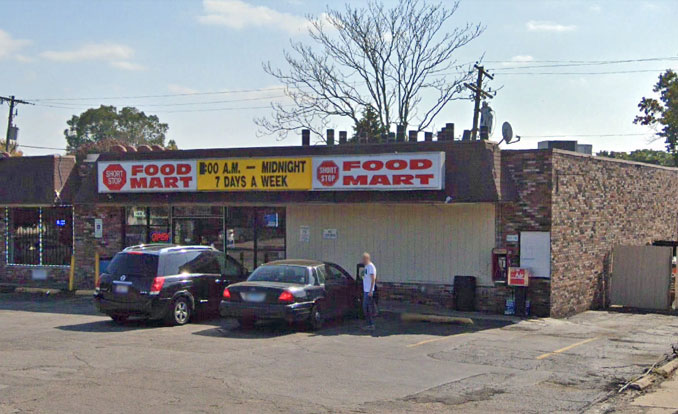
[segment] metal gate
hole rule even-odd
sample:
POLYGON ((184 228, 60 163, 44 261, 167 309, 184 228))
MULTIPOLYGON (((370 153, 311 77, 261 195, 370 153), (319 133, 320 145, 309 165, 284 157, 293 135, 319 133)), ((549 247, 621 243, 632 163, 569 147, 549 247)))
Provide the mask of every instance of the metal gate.
POLYGON ((611 305, 617 305, 635 308, 653 310, 669 310, 671 305, 669 292, 672 260, 672 248, 655 246, 618 246, 613 249, 612 274, 610 281, 610 299, 611 305))

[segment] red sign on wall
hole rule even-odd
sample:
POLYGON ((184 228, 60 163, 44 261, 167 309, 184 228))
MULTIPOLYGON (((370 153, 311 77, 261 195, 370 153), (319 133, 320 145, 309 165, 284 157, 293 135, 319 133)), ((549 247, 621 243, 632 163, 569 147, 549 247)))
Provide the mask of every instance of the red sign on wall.
POLYGON ((126 172, 124 168, 119 164, 111 164, 106 167, 103 171, 103 184, 111 191, 120 191, 126 183, 126 172))
POLYGON ((529 270, 525 268, 509 267, 508 276, 508 286, 516 286, 527 287, 529 280, 529 270))
POLYGON ((340 190, 357 191, 374 190, 390 191, 405 190, 439 190, 444 188, 444 153, 417 153, 408 153, 379 154, 361 155, 345 155, 313 157, 313 190, 340 190))
POLYGON ((318 165, 316 173, 317 179, 323 187, 324 186, 329 187, 334 185, 338 181, 339 177, 339 168, 335 162, 327 160, 322 162, 318 165))

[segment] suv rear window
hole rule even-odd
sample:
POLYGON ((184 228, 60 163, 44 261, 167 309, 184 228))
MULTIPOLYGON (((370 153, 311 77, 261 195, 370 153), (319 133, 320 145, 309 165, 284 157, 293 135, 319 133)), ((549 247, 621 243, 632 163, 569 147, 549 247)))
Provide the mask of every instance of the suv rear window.
POLYGON ((215 253, 211 251, 185 251, 161 255, 161 262, 160 275, 165 276, 176 275, 184 273, 213 274, 221 274, 221 267, 215 253))
POLYGON ((106 270, 108 274, 119 276, 120 275, 134 275, 146 277, 153 277, 157 276, 158 256, 156 255, 129 253, 117 253, 108 265, 106 270))

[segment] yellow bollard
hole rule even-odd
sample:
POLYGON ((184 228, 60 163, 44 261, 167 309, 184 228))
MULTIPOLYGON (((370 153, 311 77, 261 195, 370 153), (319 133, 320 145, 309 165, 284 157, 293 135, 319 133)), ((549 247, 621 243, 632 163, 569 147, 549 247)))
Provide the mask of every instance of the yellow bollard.
POLYGON ((75 258, 73 254, 71 257, 69 276, 69 280, 68 287, 69 291, 73 291, 74 289, 74 280, 75 262, 75 258))
POLYGON ((100 272, 100 259, 99 254, 97 251, 95 254, 95 274, 94 276, 95 286, 96 288, 99 284, 100 272))

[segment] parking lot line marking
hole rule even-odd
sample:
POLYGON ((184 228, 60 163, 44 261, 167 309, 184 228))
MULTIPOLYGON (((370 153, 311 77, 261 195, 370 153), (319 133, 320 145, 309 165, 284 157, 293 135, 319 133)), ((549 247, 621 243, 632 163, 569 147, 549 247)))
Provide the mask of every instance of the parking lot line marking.
POLYGON ((447 339, 467 335, 470 333, 462 333, 458 334, 450 335, 447 336, 426 340, 416 343, 407 345, 406 347, 410 348, 419 346, 434 342, 441 341, 447 339))
POLYGON ((595 338, 590 338, 570 345, 551 352, 540 355, 535 358, 539 360, 544 359, 550 356, 565 352, 581 345, 600 339, 600 337, 593 337, 595 338))

